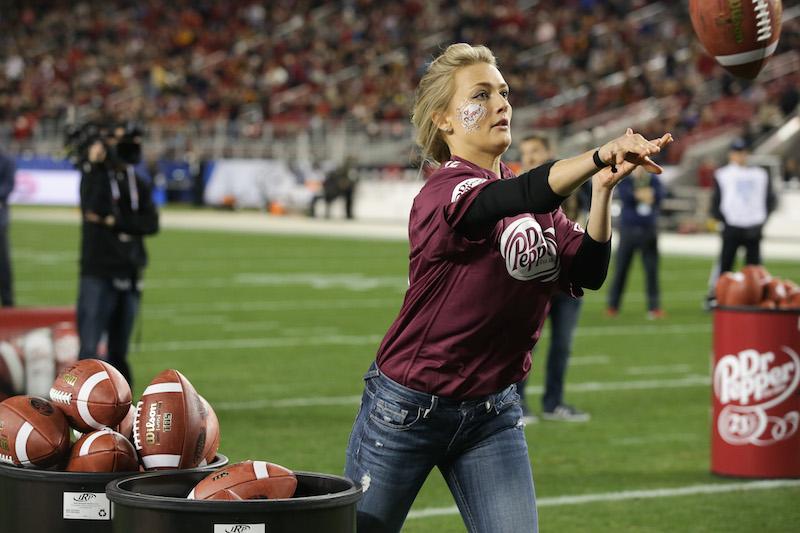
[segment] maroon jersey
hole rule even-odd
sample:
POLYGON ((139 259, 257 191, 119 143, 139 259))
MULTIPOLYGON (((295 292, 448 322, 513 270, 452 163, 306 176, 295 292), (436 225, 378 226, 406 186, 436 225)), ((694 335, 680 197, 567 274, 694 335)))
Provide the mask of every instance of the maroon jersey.
MULTIPOLYGON (((585 232, 580 225, 566 218, 560 208, 548 214, 523 214, 502 219, 481 238, 470 239, 454 229, 480 191, 498 177, 492 172, 459 158, 453 158, 430 176, 413 202, 409 224, 410 255, 409 286, 400 312, 381 343, 377 356, 378 367, 390 378, 410 388, 431 394, 458 399, 473 398, 496 392, 526 377, 531 365, 530 351, 539 337, 549 306, 550 297, 556 290, 563 290, 577 297, 582 295, 580 288, 571 285, 566 276, 585 232)), ((503 178, 515 177, 505 165, 501 165, 503 178)))

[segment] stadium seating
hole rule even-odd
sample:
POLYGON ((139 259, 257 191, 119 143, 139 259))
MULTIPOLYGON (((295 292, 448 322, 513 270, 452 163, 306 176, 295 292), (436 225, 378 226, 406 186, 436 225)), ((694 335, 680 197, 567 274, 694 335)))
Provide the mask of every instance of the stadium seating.
MULTIPOLYGON (((67 119, 85 118, 99 111, 145 122, 164 147, 187 147, 187 138, 197 139, 194 148, 221 157, 225 149, 240 157, 278 157, 290 155, 297 146, 283 149, 280 141, 311 131, 311 143, 322 144, 315 136, 342 123, 374 140, 394 141, 406 147, 410 138, 408 120, 414 87, 427 62, 442 46, 459 40, 491 46, 512 89, 512 101, 518 111, 531 109, 516 126, 553 130, 567 137, 587 118, 652 98, 675 98, 672 116, 657 118, 658 130, 666 124, 678 136, 726 124, 741 124, 776 110, 767 101, 796 102, 799 79, 800 21, 795 8, 787 9, 778 55, 790 54, 794 65, 765 84, 743 85, 732 80, 705 55, 693 36, 687 9, 674 9, 672 3, 646 0, 435 1, 406 0, 389 4, 372 0, 327 2, 310 0, 265 3, 240 0, 225 2, 129 3, 121 0, 55 3, 40 0, 11 6, 0 20, 0 58, 0 138, 11 137, 19 147, 53 152, 67 119), (271 142, 248 145, 247 138, 271 142), (263 151, 274 141, 272 154, 263 151), (223 142, 202 141, 222 137, 223 142)), ((390 146, 382 157, 389 160, 408 153, 390 146)))

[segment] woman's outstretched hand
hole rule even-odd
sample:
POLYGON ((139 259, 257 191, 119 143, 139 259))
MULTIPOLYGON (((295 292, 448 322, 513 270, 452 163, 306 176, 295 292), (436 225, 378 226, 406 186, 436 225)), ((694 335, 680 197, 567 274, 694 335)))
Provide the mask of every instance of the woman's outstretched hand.
POLYGON ((649 141, 639 134, 634 133, 629 127, 624 135, 607 143, 600 148, 598 154, 602 161, 607 162, 611 165, 602 169, 593 176, 594 184, 611 189, 638 166, 643 166, 648 172, 659 174, 663 171, 662 167, 651 160, 649 156, 659 152, 661 148, 673 140, 671 133, 666 133, 658 139, 649 141))

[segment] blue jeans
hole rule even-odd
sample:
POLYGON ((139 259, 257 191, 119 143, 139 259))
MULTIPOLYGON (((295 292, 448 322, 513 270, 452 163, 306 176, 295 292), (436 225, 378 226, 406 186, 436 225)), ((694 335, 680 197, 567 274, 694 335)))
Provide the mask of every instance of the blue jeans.
MULTIPOLYGON (((550 310, 548 315, 551 331, 551 339, 546 363, 545 382, 545 387, 541 402, 544 411, 552 411, 559 405, 563 404, 564 383, 570 355, 571 353, 575 329, 579 319, 583 299, 576 299, 559 292, 552 297, 550 310)), ((525 388, 528 378, 517 384, 523 403, 525 402, 525 388)))
POLYGON ((479 399, 460 401, 430 395, 404 387, 382 374, 373 363, 365 377, 365 387, 360 408, 350 436, 346 457, 345 475, 362 484, 364 494, 358 505, 358 533, 399 532, 410 507, 434 466, 438 467, 452 492, 469 533, 518 533, 538 531, 534 485, 523 426, 520 421, 522 413, 515 384, 502 391, 479 399))
POLYGON ((77 323, 80 340, 79 359, 98 358, 97 348, 103 333, 107 331, 108 362, 121 373, 132 386, 132 378, 127 361, 128 344, 139 305, 140 293, 134 286, 122 290, 116 287, 112 279, 89 276, 81 276, 80 281, 77 315, 77 323))

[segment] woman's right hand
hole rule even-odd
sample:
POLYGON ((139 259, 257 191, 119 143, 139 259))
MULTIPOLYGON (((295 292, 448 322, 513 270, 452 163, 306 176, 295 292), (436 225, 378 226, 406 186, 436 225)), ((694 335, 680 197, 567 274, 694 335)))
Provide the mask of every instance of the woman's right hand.
POLYGON ((600 148, 599 156, 604 161, 609 162, 611 166, 603 168, 593 176, 593 184, 604 188, 611 189, 634 170, 637 166, 641 166, 649 172, 659 174, 664 170, 650 159, 648 155, 659 152, 662 147, 672 142, 673 138, 670 133, 665 133, 661 138, 649 141, 640 135, 635 133, 629 128, 625 135, 608 143, 600 148), (606 154, 612 154, 613 159, 609 159, 604 156, 604 149, 606 154))
POLYGON ((663 145, 672 140, 671 134, 667 133, 659 139, 653 141, 649 141, 639 134, 628 128, 625 134, 607 143, 599 148, 599 158, 610 166, 620 167, 625 161, 632 163, 636 166, 641 165, 651 173, 659 174, 664 170, 651 160, 648 156, 658 153, 663 145))

